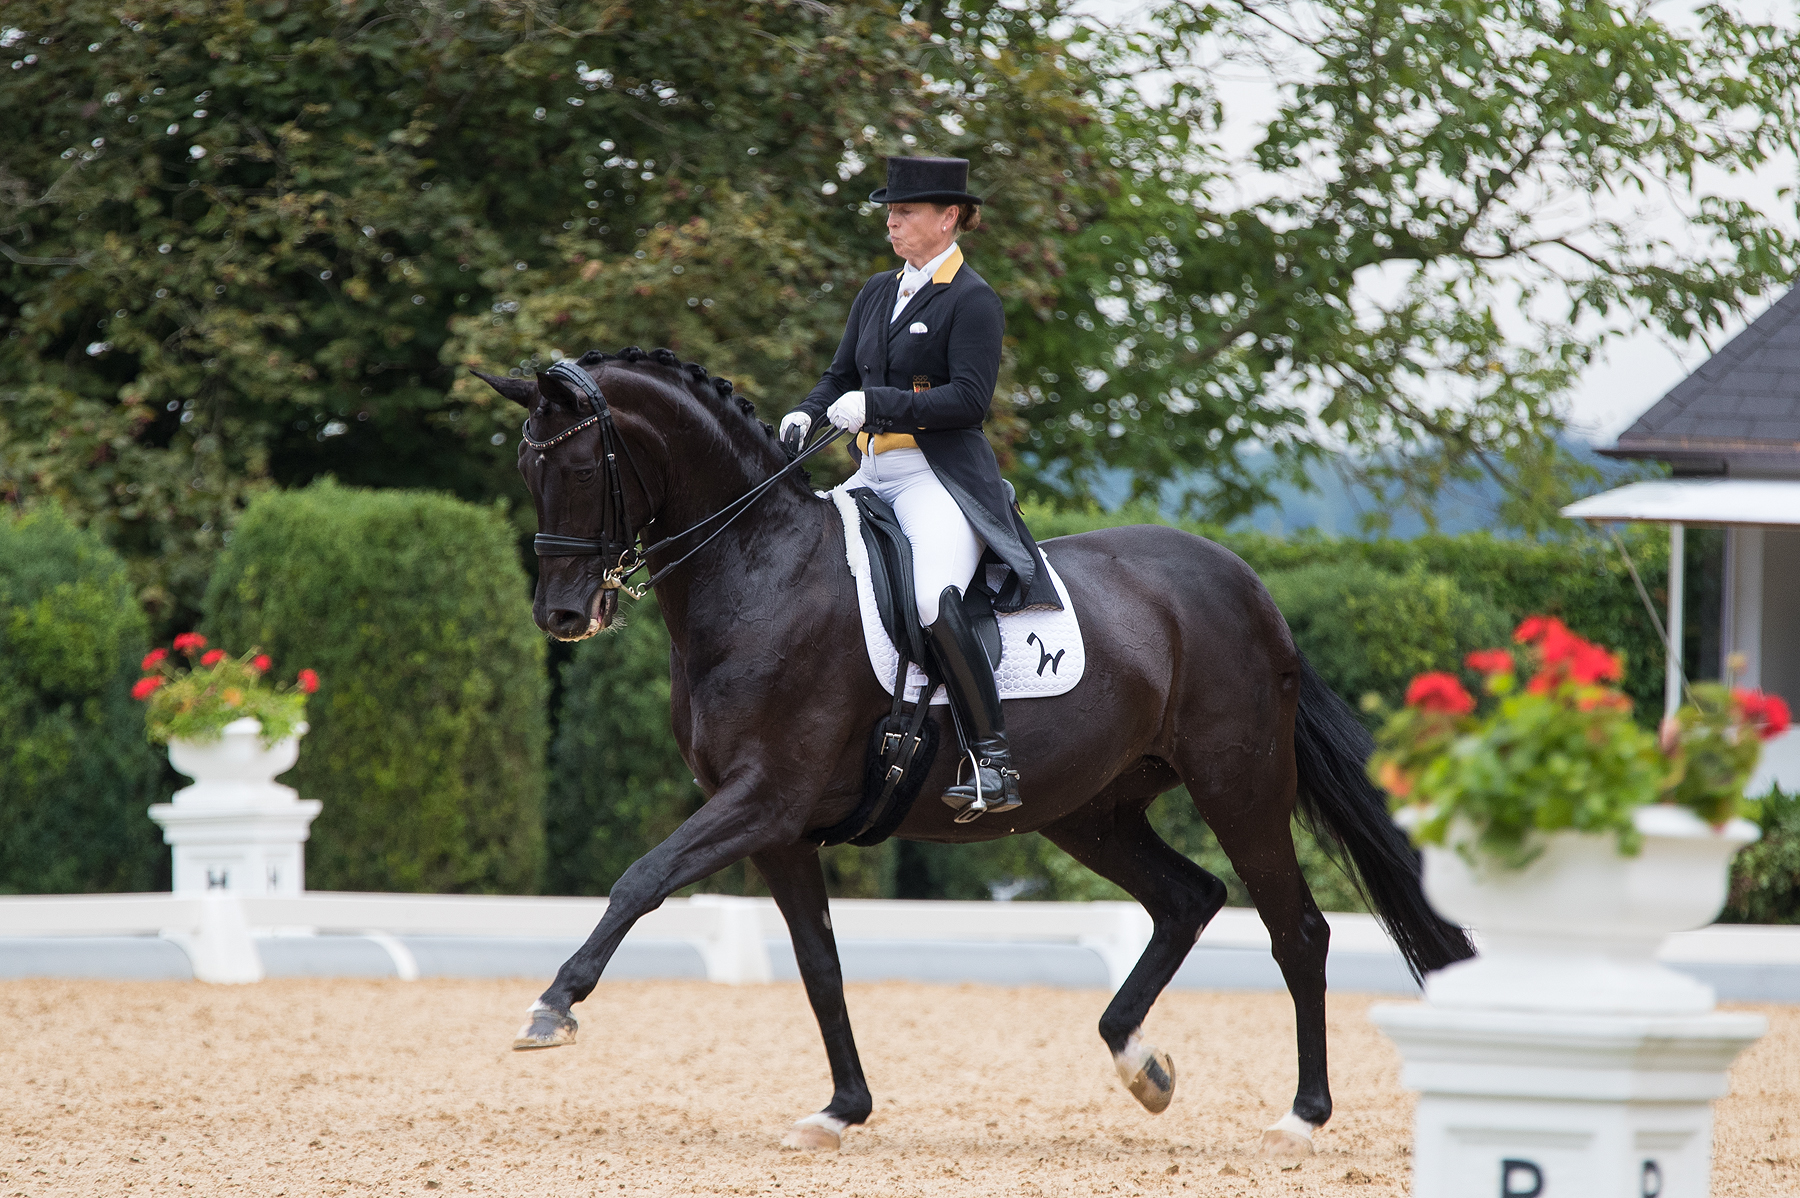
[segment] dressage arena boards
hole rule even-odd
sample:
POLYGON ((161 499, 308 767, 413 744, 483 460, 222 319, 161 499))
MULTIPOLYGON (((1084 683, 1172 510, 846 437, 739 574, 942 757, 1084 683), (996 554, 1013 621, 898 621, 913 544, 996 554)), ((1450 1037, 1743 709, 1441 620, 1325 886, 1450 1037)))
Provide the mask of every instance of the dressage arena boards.
MULTIPOLYGON (((1152 1118, 1123 1092, 1093 1028, 1107 997, 1102 991, 883 983, 851 985, 847 996, 877 1104, 870 1126, 850 1131, 841 1156, 784 1153, 775 1146, 786 1124, 825 1101, 830 1084, 815 1025, 798 983, 723 986, 701 982, 606 982, 575 1012, 583 1023, 576 1047, 512 1054, 509 1037, 540 984, 530 980, 285 980, 236 987, 177 982, 7 981, 0 992, 0 1198, 115 1195, 682 1195, 852 1196, 1405 1195, 1412 1100, 1398 1086, 1399 1057, 1366 1019, 1369 996, 1334 994, 1329 1018, 1336 1117, 1319 1136, 1320 1154, 1288 1171, 1255 1158, 1254 1144, 1291 1098, 1294 1064, 1290 1003, 1285 994, 1173 992, 1159 1000, 1146 1031, 1175 1058, 1179 1086, 1171 1109, 1152 1118)), ((1764 1198, 1800 1194, 1800 1007, 1760 1005, 1772 1029, 1732 1070, 1732 1094, 1718 1104, 1716 1195, 1764 1198)))

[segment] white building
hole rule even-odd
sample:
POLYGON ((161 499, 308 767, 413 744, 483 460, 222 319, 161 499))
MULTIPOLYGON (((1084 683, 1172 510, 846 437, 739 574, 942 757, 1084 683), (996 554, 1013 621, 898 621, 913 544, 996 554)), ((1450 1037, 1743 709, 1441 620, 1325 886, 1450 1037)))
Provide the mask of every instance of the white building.
MULTIPOLYGON (((1674 478, 1633 484, 1571 504, 1563 514, 1598 521, 1644 521, 1668 524, 1672 537, 1668 626, 1678 652, 1669 660, 1668 702, 1673 709, 1683 670, 1690 679, 1723 677, 1727 659, 1741 653, 1745 666, 1735 681, 1779 694, 1800 712, 1800 287, 1796 287, 1641 416, 1605 455, 1667 462, 1674 478), (1709 530, 1690 545, 1687 530, 1709 530)), ((1800 790, 1800 731, 1793 731, 1768 746, 1751 794, 1777 781, 1788 791, 1800 790)))

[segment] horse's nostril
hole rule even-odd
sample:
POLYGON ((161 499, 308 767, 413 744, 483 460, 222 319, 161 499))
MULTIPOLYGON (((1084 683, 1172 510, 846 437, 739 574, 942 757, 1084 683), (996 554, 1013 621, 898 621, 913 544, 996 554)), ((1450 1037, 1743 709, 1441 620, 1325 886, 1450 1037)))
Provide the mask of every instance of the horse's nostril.
POLYGON ((549 631, 561 635, 572 635, 586 630, 589 622, 588 618, 580 613, 567 610, 556 610, 549 613, 548 619, 549 631))

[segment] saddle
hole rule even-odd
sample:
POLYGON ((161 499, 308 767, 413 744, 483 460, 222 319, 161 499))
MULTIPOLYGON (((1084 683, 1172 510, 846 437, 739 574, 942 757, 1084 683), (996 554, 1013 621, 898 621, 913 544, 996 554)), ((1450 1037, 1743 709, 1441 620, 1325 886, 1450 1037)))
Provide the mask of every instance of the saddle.
MULTIPOLYGON (((868 554, 875 599, 881 622, 893 642, 923 667, 926 663, 925 634, 918 620, 911 544, 890 505, 867 487, 850 490, 861 515, 861 532, 868 554)), ((991 668, 997 669, 1002 659, 1003 645, 994 605, 999 596, 987 588, 988 564, 1001 564, 991 551, 986 552, 974 578, 965 586, 962 605, 979 638, 991 668)))
MULTIPOLYGON (((848 818, 835 825, 808 833, 808 839, 822 846, 849 843, 868 848, 888 838, 909 813, 934 762, 940 739, 938 725, 928 719, 931 694, 938 688, 938 671, 926 648, 926 636, 918 618, 911 544, 890 505, 867 487, 848 492, 857 505, 879 617, 899 654, 891 711, 873 728, 867 751, 862 800, 848 818), (907 669, 916 662, 928 677, 916 703, 905 702, 907 669)), ((997 668, 1004 649, 984 566, 964 591, 963 604, 992 667, 997 668)))

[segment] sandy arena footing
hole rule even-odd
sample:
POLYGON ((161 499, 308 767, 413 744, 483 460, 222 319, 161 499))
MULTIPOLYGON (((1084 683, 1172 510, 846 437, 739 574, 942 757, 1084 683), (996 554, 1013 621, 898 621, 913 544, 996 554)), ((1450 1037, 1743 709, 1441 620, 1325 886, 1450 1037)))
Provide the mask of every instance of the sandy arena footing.
MULTIPOLYGON (((1169 1111, 1150 1117, 1123 1091, 1094 1029, 1106 996, 1098 992, 893 983, 850 986, 849 1003, 877 1106, 868 1126, 848 1132, 841 1155, 782 1152, 776 1145, 788 1124, 825 1103, 831 1087, 816 1029, 798 984, 734 987, 682 982, 605 983, 577 1010, 581 1042, 571 1048, 517 1055, 506 1047, 541 981, 284 981, 247 986, 41 981, 0 984, 0 1198, 242 1194, 277 1196, 372 1194, 910 1196, 1405 1195, 1412 1100, 1398 1085, 1399 1056, 1366 1019, 1367 996, 1333 995, 1328 1013, 1336 1116, 1317 1138, 1319 1155, 1288 1169, 1256 1158, 1260 1132, 1287 1108, 1295 1079, 1291 1005, 1283 994, 1177 992, 1163 996, 1145 1032, 1175 1057, 1180 1083, 1169 1111)), ((1715 1195, 1760 1198, 1800 1193, 1800 1007, 1761 1006, 1772 1031, 1732 1069, 1732 1095, 1719 1103, 1715 1195)))

